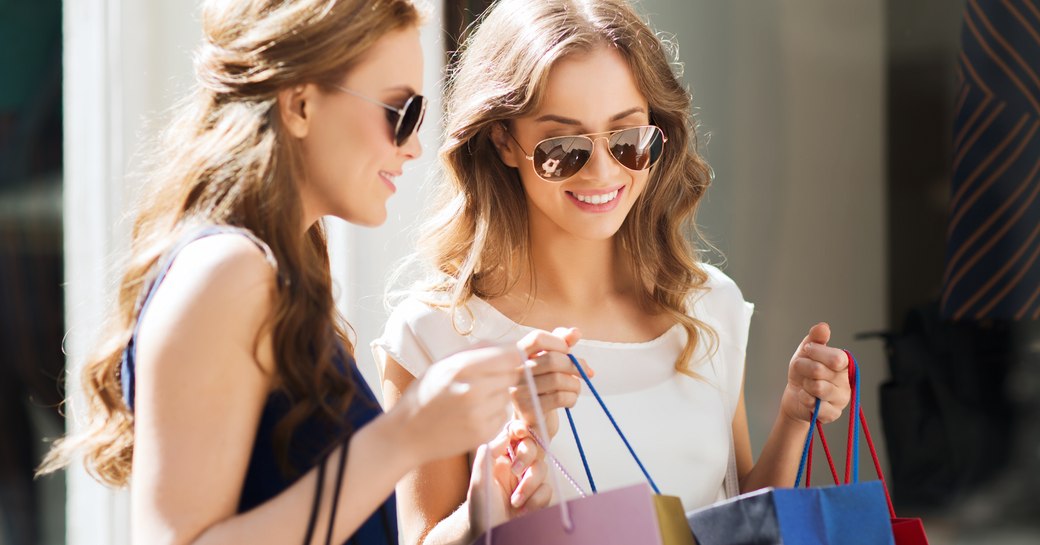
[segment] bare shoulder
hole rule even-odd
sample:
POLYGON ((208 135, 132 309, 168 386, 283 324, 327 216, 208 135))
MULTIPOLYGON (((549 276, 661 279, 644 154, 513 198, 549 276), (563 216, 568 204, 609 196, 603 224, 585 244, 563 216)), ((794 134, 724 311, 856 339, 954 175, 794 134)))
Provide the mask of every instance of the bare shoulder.
POLYGON ((192 242, 184 247, 177 256, 167 276, 167 280, 197 282, 199 286, 234 292, 262 288, 269 290, 275 287, 276 272, 263 251, 255 242, 241 235, 227 233, 208 236, 192 242))
POLYGON ((151 348, 162 354, 171 351, 186 352, 189 346, 206 354, 248 351, 250 358, 257 352, 262 368, 269 369, 274 363, 264 355, 269 341, 261 337, 263 327, 270 313, 276 286, 276 272, 261 249, 251 239, 235 234, 217 234, 191 242, 180 251, 156 292, 141 322, 138 338, 138 351, 147 351, 151 348))
POLYGON ((263 251, 252 241, 242 236, 233 234, 219 234, 197 240, 184 247, 175 259, 159 291, 166 289, 177 294, 183 301, 186 311, 233 320, 225 326, 232 330, 236 324, 255 321, 248 318, 269 313, 276 284, 276 272, 267 260, 263 251))

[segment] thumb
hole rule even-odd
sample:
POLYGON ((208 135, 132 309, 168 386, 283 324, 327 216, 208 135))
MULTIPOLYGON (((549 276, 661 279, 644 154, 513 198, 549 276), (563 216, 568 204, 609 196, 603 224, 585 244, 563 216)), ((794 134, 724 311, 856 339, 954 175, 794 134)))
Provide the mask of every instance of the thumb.
POLYGON ((476 467, 476 458, 483 456, 487 456, 494 459, 507 454, 513 431, 519 426, 514 426, 515 420, 511 420, 496 436, 479 448, 474 459, 474 467, 476 467))
POLYGON ((831 331, 829 325, 825 322, 820 322, 811 328, 805 340, 805 343, 811 343, 825 345, 830 341, 831 331))
POLYGON ((510 443, 514 443, 528 437, 533 436, 531 432, 523 422, 519 420, 512 420, 507 424, 505 432, 510 443))
POLYGON ((569 347, 573 347, 581 337, 581 332, 576 328, 571 328, 557 327, 552 332, 552 334, 563 339, 569 347))

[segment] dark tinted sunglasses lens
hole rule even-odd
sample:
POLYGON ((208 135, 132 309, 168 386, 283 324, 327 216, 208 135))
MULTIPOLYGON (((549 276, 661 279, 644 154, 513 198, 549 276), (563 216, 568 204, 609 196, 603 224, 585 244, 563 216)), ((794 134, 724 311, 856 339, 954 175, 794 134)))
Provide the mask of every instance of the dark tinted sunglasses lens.
POLYGON ((415 95, 409 99, 405 106, 403 115, 397 127, 395 137, 395 141, 398 146, 404 145, 408 140, 420 127, 424 117, 426 99, 420 95, 415 95))
POLYGON ((652 167, 662 155, 664 141, 662 132, 658 127, 648 126, 646 127, 636 127, 620 131, 612 136, 609 143, 611 153, 619 163, 631 170, 639 171, 652 167))
POLYGON ((534 150, 534 165, 536 172, 542 179, 553 182, 566 180, 576 174, 589 160, 592 150, 592 141, 584 137, 559 137, 541 141, 534 150))

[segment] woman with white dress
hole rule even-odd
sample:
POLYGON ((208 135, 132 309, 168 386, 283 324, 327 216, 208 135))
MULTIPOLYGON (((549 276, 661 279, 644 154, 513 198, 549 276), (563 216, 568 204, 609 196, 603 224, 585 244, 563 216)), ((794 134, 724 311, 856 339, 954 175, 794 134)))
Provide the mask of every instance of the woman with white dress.
MULTIPOLYGON (((752 457, 743 393, 746 347, 752 310, 735 283, 718 269, 700 262, 688 236, 695 231, 694 212, 711 179, 710 168, 697 153, 689 95, 676 77, 673 52, 624 0, 502 0, 494 5, 471 34, 450 74, 446 96, 446 141, 440 153, 444 170, 433 215, 422 229, 419 251, 429 273, 396 307, 381 338, 373 343, 388 404, 434 361, 474 345, 515 341, 535 329, 554 330, 566 339, 662 493, 679 496, 687 510, 707 505, 737 491, 792 485, 815 401, 819 398, 821 422, 836 420, 850 399, 844 352, 828 346, 829 326, 817 323, 796 347, 775 424, 756 462, 752 457)), ((644 481, 645 477, 565 355, 532 353, 540 404, 550 415, 551 450, 580 486, 607 490, 644 481), (588 459, 586 473, 570 427, 559 408, 569 408, 588 459)), ((469 471, 467 455, 434 461, 408 474, 397 487, 400 522, 405 543, 445 543, 469 524, 466 493, 469 471)), ((532 422, 530 400, 519 387, 512 396, 517 413, 532 422)))

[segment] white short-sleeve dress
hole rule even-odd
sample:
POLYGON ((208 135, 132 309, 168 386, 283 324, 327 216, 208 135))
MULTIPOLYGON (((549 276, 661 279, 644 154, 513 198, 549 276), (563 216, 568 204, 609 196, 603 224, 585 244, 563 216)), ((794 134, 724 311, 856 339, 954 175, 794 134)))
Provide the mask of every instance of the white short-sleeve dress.
MULTIPOLYGON (((592 382, 663 494, 679 496, 687 511, 727 498, 724 478, 733 471, 731 425, 742 385, 747 341, 753 305, 745 301, 736 283, 714 266, 701 265, 709 275, 706 290, 698 292, 689 305, 692 314, 712 327, 719 337, 716 351, 708 354, 708 341, 700 342, 691 367, 699 379, 676 372, 674 364, 688 336, 678 323, 654 340, 632 344, 581 339, 571 352, 596 370, 592 382)), ((467 303, 468 310, 457 314, 456 323, 470 334, 458 334, 446 309, 433 308, 413 297, 406 299, 393 310, 382 336, 371 343, 377 364, 382 369, 388 355, 416 377, 433 363, 480 342, 513 343, 533 329, 508 319, 487 302, 475 297, 467 303)), ((646 481, 644 476, 586 386, 571 412, 597 489, 603 491, 646 481)), ((587 492, 590 486, 566 417, 560 412, 560 429, 549 446, 562 465, 587 492)), ((577 490, 565 488, 566 495, 577 496, 577 490)))

